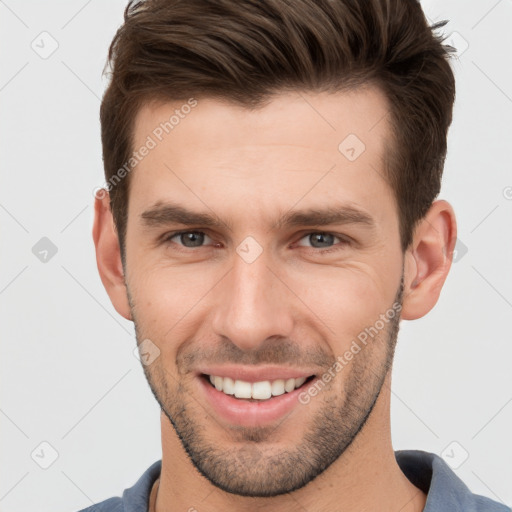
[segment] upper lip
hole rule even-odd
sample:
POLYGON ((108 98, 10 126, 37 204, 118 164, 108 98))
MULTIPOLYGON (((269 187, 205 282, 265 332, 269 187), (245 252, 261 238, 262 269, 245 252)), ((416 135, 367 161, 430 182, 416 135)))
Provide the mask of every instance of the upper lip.
POLYGON ((299 378, 304 377, 306 378, 315 374, 314 371, 300 369, 288 367, 262 366, 245 366, 223 365, 221 366, 211 366, 200 369, 199 373, 213 376, 228 377, 234 380, 240 380, 253 383, 263 381, 270 381, 280 379, 299 378))

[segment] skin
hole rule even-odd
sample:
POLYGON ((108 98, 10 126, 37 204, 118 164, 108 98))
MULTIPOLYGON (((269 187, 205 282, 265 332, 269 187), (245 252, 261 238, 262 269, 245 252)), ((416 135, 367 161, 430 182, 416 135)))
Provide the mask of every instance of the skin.
MULTIPOLYGON (((264 107, 253 111, 205 97, 137 166, 131 175, 124 269, 108 198, 96 199, 93 234, 101 279, 118 313, 135 323, 138 343, 149 338, 161 351, 154 363, 143 367, 154 394, 161 406, 162 465, 155 510, 246 511, 293 511, 300 505, 307 511, 421 511, 425 505, 425 494, 409 482, 396 463, 391 442, 390 417, 391 365, 398 327, 398 314, 307 404, 298 404, 286 417, 267 425, 234 426, 217 415, 201 395, 195 371, 209 362, 255 365, 273 363, 325 373, 358 335, 396 304, 401 304, 401 319, 412 320, 426 315, 436 303, 450 267, 456 235, 455 213, 446 201, 435 201, 415 230, 412 243, 405 253, 401 252, 397 206, 393 192, 384 178, 383 156, 391 138, 386 99, 378 89, 370 87, 351 92, 278 94, 264 107), (371 216, 373 227, 357 223, 279 227, 276 220, 289 210, 347 204, 371 216), (195 211, 214 213, 225 223, 217 228, 171 224, 148 226, 140 216, 159 202, 174 202, 195 211), (367 148, 355 161, 349 161, 337 148, 348 134, 356 134, 367 148), (235 250, 247 236, 252 236, 264 251, 249 264, 235 250), (164 235, 186 229, 207 234, 195 244, 178 236, 164 242, 164 235), (322 241, 308 235, 320 232, 334 234, 322 241)), ((183 103, 145 105, 136 116, 134 146, 139 148, 154 129, 183 103)))

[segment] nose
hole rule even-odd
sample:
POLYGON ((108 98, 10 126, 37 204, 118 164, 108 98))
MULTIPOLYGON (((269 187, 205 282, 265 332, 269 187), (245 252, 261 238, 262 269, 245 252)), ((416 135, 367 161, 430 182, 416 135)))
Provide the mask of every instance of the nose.
POLYGON ((292 304, 293 294, 282 280, 277 271, 272 266, 264 251, 256 260, 249 263, 235 253, 233 267, 217 288, 218 296, 216 303, 216 310, 213 316, 212 328, 216 334, 227 338, 241 349, 246 351, 257 350, 269 337, 278 336, 290 337, 293 326, 292 304))

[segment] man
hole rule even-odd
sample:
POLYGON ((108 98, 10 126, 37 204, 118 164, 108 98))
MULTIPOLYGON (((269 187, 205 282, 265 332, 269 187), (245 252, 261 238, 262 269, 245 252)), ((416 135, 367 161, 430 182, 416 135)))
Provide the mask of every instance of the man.
POLYGON ((85 510, 168 511, 403 511, 504 511, 506 507, 470 492, 438 455, 414 450, 393 452, 390 430, 391 368, 400 319, 419 319, 433 309, 450 268, 456 237, 456 220, 449 202, 437 201, 455 92, 454 78, 448 62, 449 50, 426 22, 419 3, 412 0, 293 0, 186 0, 149 0, 130 4, 109 53, 113 76, 101 106, 103 152, 107 185, 96 198, 93 234, 101 279, 118 313, 134 322, 143 367, 153 393, 161 408, 162 460, 154 463, 121 498, 112 498, 85 510))

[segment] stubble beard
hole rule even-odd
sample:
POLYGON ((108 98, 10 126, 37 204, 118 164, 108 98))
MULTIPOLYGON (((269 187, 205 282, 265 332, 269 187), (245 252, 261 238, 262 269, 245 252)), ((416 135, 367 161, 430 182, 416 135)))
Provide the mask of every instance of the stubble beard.
MULTIPOLYGON (((223 437, 228 433, 233 441, 228 445, 221 445, 215 438, 215 430, 222 427, 213 417, 207 427, 203 422, 207 412, 189 393, 182 380, 172 376, 161 364, 161 356, 152 364, 143 368, 153 395, 173 427, 193 465, 210 483, 227 492, 237 495, 251 497, 275 497, 301 488, 313 480, 344 454, 364 427, 380 394, 387 375, 391 369, 399 328, 400 315, 397 313, 380 333, 361 349, 350 362, 308 405, 297 405, 306 408, 317 402, 314 416, 308 417, 301 411, 302 416, 307 418, 303 426, 303 434, 300 442, 290 447, 276 447, 277 435, 281 441, 287 437, 280 428, 286 428, 286 416, 279 425, 251 427, 240 426, 224 430, 223 437)), ((404 282, 403 276, 392 307, 402 304, 404 282)), ((131 308, 138 344, 145 338, 131 308)))

